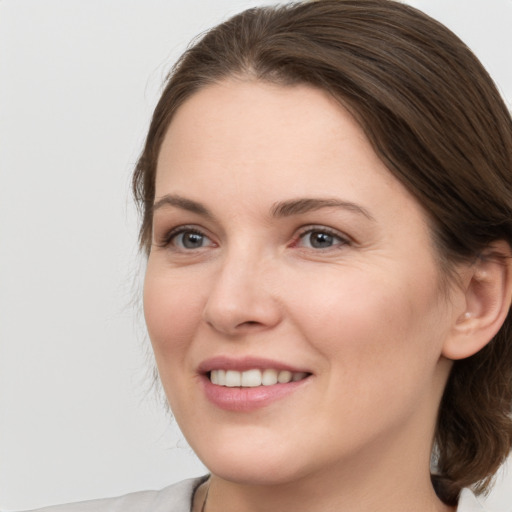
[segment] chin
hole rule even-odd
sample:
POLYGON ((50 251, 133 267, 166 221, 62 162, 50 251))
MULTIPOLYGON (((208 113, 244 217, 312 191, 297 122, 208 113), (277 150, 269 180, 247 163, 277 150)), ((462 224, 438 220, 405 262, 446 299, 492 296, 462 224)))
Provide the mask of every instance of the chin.
POLYGON ((255 463, 245 460, 224 460, 222 461, 216 461, 206 466, 212 474, 227 481, 241 485, 262 486, 266 486, 285 485, 298 480, 305 476, 302 472, 290 465, 289 461, 287 462, 283 461, 278 464, 259 462, 255 463))
POLYGON ((225 435, 221 441, 210 433, 208 440, 204 438, 198 443, 189 440, 192 447, 203 463, 211 473, 225 480, 248 485, 268 485, 285 484, 301 477, 304 470, 297 455, 302 452, 295 447, 287 446, 282 439, 277 441, 274 436, 257 436, 254 432, 237 441, 236 436, 225 435))

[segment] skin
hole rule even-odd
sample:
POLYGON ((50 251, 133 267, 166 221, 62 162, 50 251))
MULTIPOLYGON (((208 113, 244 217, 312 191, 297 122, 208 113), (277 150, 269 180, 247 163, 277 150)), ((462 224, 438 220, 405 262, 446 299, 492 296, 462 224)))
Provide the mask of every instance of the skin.
MULTIPOLYGON (((442 354, 467 303, 459 288, 444 289, 424 210, 379 160, 356 121, 324 92, 307 86, 286 87, 235 79, 201 89, 179 108, 163 141, 157 168, 153 239, 144 288, 145 315, 161 379, 173 413, 191 446, 212 473, 207 512, 252 511, 452 511, 438 500, 430 484, 429 464, 436 414, 451 364, 442 354), (218 356, 271 358, 312 374, 297 390, 264 407, 247 412, 222 410, 206 398, 198 366, 206 359, 218 356), (335 200, 344 204, 275 216, 275 205, 306 198, 335 200), (164 201, 171 194, 202 205, 191 212, 188 204, 164 201), (182 244, 192 229, 199 244, 191 248, 182 244), (189 233, 172 235, 183 225, 189 233), (313 244, 320 236, 326 246, 313 244)), ((195 507, 200 510, 205 488, 198 492, 195 507)))

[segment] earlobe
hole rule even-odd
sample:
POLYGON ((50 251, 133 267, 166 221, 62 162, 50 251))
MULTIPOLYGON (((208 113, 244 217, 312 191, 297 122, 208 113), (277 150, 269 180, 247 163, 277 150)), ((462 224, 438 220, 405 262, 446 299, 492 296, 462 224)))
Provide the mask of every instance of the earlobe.
POLYGON ((483 348, 498 332, 506 318, 510 308, 512 297, 511 247, 505 241, 498 241, 491 244, 488 248, 467 271, 464 288, 465 310, 456 318, 450 335, 445 342, 443 349, 443 355, 447 358, 455 360, 469 357, 483 348))

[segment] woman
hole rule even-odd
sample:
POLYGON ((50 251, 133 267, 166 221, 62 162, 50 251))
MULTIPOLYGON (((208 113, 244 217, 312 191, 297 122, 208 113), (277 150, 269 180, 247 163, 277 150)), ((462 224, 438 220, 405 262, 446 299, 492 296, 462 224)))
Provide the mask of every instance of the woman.
POLYGON ((512 341, 510 335, 512 212, 512 121, 489 76, 468 49, 444 27, 406 5, 386 0, 322 0, 272 8, 248 10, 209 32, 185 53, 171 74, 156 110, 134 177, 134 192, 143 216, 139 240, 148 257, 144 296, 145 316, 159 372, 171 409, 188 441, 212 474, 207 478, 184 482, 161 491, 67 507, 64 510, 239 511, 357 511, 398 510, 467 512, 480 509, 474 495, 484 492, 511 448, 512 341))

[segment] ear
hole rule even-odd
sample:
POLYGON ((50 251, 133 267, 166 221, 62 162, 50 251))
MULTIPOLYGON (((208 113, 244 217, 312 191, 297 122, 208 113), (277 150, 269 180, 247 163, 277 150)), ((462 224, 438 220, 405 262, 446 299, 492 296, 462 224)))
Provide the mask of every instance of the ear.
POLYGON ((512 298, 512 273, 511 262, 512 252, 510 246, 505 241, 496 241, 480 256, 475 263, 465 269, 462 275, 463 281, 464 311, 457 313, 450 335, 446 340, 443 347, 443 354, 446 358, 454 360, 466 358, 476 353, 492 340, 503 324, 509 311, 512 298))

